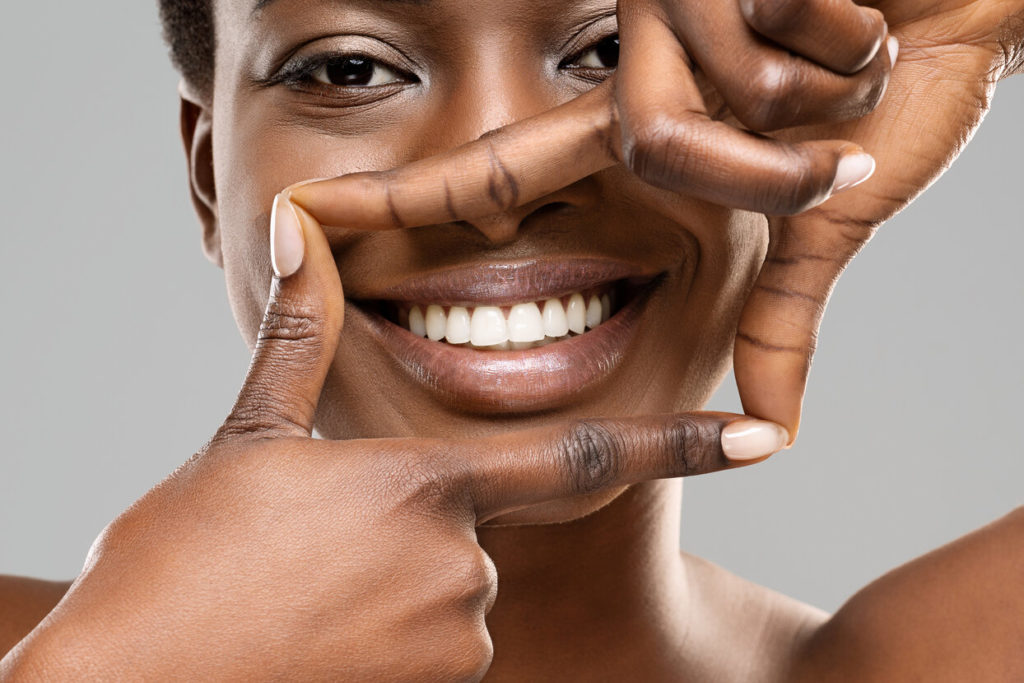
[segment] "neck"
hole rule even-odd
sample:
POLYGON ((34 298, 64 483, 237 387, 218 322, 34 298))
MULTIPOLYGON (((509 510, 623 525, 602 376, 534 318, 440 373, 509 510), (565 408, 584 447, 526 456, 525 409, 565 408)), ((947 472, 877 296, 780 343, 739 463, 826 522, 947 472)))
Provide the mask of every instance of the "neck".
POLYGON ((496 564, 499 580, 498 598, 486 621, 496 652, 487 680, 555 680, 571 670, 578 679, 637 679, 638 673, 666 671, 674 663, 666 660, 672 653, 681 653, 685 633, 688 598, 679 542, 682 481, 662 480, 633 486, 600 511, 573 522, 549 525, 479 528, 478 540, 496 564))

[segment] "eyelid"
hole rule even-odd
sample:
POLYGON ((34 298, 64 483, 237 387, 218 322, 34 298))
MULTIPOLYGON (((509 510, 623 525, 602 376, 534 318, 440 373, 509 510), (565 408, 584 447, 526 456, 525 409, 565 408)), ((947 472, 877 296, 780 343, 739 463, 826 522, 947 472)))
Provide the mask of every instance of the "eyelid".
MULTIPOLYGON (((587 51, 594 48, 603 40, 618 33, 617 16, 613 13, 601 17, 591 22, 578 32, 573 39, 566 43, 562 50, 564 55, 559 63, 559 68, 574 68, 569 65, 578 59, 587 51)), ((594 67, 575 67, 583 69, 594 67)))
POLYGON ((329 36, 306 42, 296 48, 272 71, 272 75, 258 82, 262 85, 295 84, 310 80, 313 73, 330 62, 339 58, 358 56, 371 60, 389 69, 410 82, 419 82, 416 65, 400 50, 372 36, 357 34, 329 36))

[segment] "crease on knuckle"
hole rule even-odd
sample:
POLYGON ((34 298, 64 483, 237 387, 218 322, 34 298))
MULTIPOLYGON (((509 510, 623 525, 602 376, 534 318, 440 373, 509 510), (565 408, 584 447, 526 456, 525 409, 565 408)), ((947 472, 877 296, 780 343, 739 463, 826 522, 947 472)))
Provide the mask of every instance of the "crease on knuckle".
POLYGON ((699 128, 693 124, 688 115, 656 111, 646 113, 643 118, 628 130, 622 143, 622 158, 633 173, 650 183, 669 189, 678 189, 687 183, 693 171, 693 160, 707 158, 710 153, 705 137, 699 134, 699 128))
POLYGON ((701 473, 711 469, 719 469, 714 464, 726 462, 721 446, 720 431, 716 424, 686 415, 678 415, 673 418, 666 432, 667 445, 670 452, 674 454, 676 471, 679 476, 687 476, 701 473))
POLYGON ((786 61, 767 57, 750 69, 749 87, 734 110, 745 125, 756 131, 770 131, 789 126, 800 114, 802 98, 794 97, 798 68, 786 61))
POLYGON ((312 303, 294 298, 286 297, 277 292, 268 303, 258 334, 257 345, 269 341, 287 341, 296 342, 317 341, 323 337, 326 323, 323 313, 312 303))
POLYGON ((623 446, 619 437, 598 421, 592 420, 580 420, 571 424, 562 441, 562 453, 566 467, 565 472, 569 489, 579 494, 587 494, 602 489, 616 479, 621 465, 623 446))

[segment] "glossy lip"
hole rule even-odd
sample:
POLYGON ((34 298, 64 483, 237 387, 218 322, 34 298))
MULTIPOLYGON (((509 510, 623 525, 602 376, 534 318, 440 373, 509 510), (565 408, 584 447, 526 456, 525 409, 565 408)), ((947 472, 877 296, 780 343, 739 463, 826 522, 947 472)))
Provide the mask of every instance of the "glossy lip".
POLYGON ((604 259, 579 259, 539 260, 485 264, 468 267, 451 268, 409 278, 397 284, 373 289, 352 290, 350 297, 357 300, 380 300, 470 307, 484 305, 507 306, 523 302, 555 298, 616 281, 629 279, 646 280, 653 278, 657 272, 619 261, 604 259))
MULTIPOLYGON (((436 342, 420 337, 376 314, 353 304, 347 307, 347 314, 363 320, 386 351, 419 383, 440 394, 457 407, 491 413, 534 412, 559 406, 608 377, 622 362, 639 329, 643 310, 654 292, 665 280, 658 276, 639 292, 605 323, 581 335, 538 348, 518 351, 483 351, 436 342)), ((490 289, 493 280, 486 280, 475 292, 488 291, 487 303, 522 301, 531 297, 544 298, 555 295, 555 289, 533 290, 534 284, 516 284, 521 288, 513 295, 490 289)), ((576 278, 567 288, 597 284, 591 279, 585 283, 572 273, 579 271, 571 267, 562 271, 567 279, 576 278)), ((415 291, 415 300, 423 300, 424 292, 415 291)), ((411 293, 411 288, 401 292, 391 289, 390 294, 411 293)), ((443 290, 435 289, 430 295, 440 294, 443 290)), ((493 276, 500 268, 487 271, 493 276)), ((518 282, 534 283, 529 278, 518 282)))

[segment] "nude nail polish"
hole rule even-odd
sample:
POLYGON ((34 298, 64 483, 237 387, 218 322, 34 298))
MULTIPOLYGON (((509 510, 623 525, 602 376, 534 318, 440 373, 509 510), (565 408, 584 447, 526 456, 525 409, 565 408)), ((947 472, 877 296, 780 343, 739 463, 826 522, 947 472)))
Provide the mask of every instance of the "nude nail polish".
POLYGON ((721 432, 721 442, 724 454, 731 460, 750 460, 764 457, 784 449, 789 441, 789 436, 787 430, 776 423, 750 418, 743 418, 730 423, 721 432))
POLYGON ((271 259, 274 271, 277 277, 283 279, 295 273, 301 265, 304 255, 304 239, 300 222, 295 208, 284 195, 279 194, 275 199, 271 219, 271 259))
POLYGON ((892 66, 896 64, 899 52, 899 42, 894 36, 890 36, 887 40, 886 43, 890 58, 890 63, 892 66))
POLYGON ((875 170, 875 159, 870 155, 863 152, 846 154, 840 158, 837 169, 834 184, 833 194, 852 188, 862 183, 871 177, 875 170))

